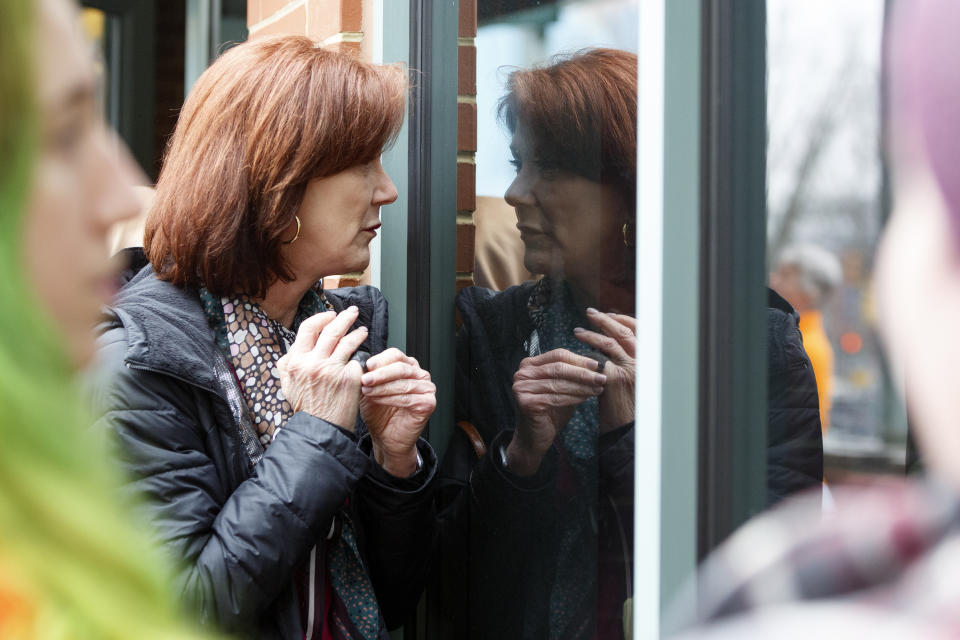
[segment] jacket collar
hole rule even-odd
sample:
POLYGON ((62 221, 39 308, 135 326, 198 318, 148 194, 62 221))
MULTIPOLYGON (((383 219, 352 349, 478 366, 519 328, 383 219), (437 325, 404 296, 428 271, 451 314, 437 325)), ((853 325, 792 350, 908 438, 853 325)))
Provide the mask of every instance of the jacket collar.
POLYGON ((121 289, 114 304, 108 311, 126 329, 127 347, 124 360, 130 366, 144 368, 173 376, 216 393, 221 393, 215 374, 213 364, 218 356, 214 336, 203 310, 197 292, 175 286, 157 278, 151 264, 146 264, 121 289))

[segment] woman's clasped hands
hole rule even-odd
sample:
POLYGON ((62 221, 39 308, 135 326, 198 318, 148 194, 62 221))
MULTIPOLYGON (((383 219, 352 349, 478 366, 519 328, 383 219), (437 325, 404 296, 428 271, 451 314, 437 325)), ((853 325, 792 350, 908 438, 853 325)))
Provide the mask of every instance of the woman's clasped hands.
POLYGON ((537 471, 546 453, 572 417, 577 406, 592 396, 599 396, 599 432, 603 433, 627 424, 634 420, 634 387, 636 336, 635 318, 620 314, 607 314, 588 308, 587 317, 594 330, 575 328, 575 337, 608 358, 598 372, 598 360, 560 348, 522 360, 514 376, 513 389, 519 413, 516 431, 505 451, 507 467, 518 475, 531 475, 537 471))
POLYGON ((368 330, 363 326, 350 330, 358 316, 358 309, 352 306, 339 313, 330 311, 318 314, 302 322, 294 343, 278 363, 281 388, 294 412, 303 411, 352 432, 359 412, 372 438, 374 458, 387 472, 396 477, 407 477, 417 470, 417 441, 436 405, 436 390, 429 373, 421 368, 416 360, 393 347, 367 359, 367 372, 351 357, 367 338, 368 330))

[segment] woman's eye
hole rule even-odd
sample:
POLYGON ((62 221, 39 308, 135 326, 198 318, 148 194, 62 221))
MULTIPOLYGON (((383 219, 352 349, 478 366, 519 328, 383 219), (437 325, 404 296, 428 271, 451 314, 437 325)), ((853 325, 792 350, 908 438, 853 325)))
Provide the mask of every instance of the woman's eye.
POLYGON ((75 122, 71 122, 53 130, 48 140, 50 147, 56 152, 66 154, 70 154, 77 150, 81 143, 86 132, 86 127, 79 123, 75 122))
POLYGON ((521 161, 517 158, 513 158, 509 160, 509 162, 514 168, 518 173, 521 167, 521 161))

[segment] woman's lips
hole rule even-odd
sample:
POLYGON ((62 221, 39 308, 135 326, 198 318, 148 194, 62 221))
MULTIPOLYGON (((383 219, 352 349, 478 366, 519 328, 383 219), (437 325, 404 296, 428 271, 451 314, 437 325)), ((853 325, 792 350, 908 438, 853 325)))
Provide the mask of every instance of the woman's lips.
POLYGON ((376 236, 376 234, 377 230, 382 226, 379 222, 378 224, 365 228, 362 231, 368 232, 374 236, 376 236))

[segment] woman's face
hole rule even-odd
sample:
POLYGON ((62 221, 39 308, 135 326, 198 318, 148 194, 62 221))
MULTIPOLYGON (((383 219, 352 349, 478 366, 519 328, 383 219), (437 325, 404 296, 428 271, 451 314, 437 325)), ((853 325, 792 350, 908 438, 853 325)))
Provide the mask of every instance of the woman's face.
MULTIPOLYGON (((334 175, 312 180, 308 185, 298 214, 301 224, 300 234, 295 242, 283 246, 284 256, 298 280, 315 281, 324 276, 362 271, 370 262, 369 245, 380 225, 380 207, 394 202, 398 196, 396 188, 378 158, 369 163, 351 168, 334 175)), ((290 229, 290 238, 294 237, 297 228, 295 222, 290 229)))
POLYGON ((537 164, 535 148, 519 126, 513 136, 511 147, 517 175, 505 193, 505 199, 516 211, 518 228, 525 246, 524 261, 526 269, 532 273, 560 276, 586 284, 597 278, 611 279, 623 276, 625 247, 623 227, 628 218, 626 205, 614 188, 567 172, 542 168, 537 164))
POLYGON ((94 350, 93 330, 102 304, 110 303, 115 267, 108 254, 107 233, 113 224, 138 214, 138 203, 129 185, 143 178, 120 142, 106 128, 99 115, 95 99, 96 81, 89 53, 80 34, 73 7, 63 0, 44 0, 39 3, 37 49, 37 100, 39 111, 40 140, 24 226, 24 257, 28 282, 62 334, 73 362, 80 367, 88 361, 94 350))

